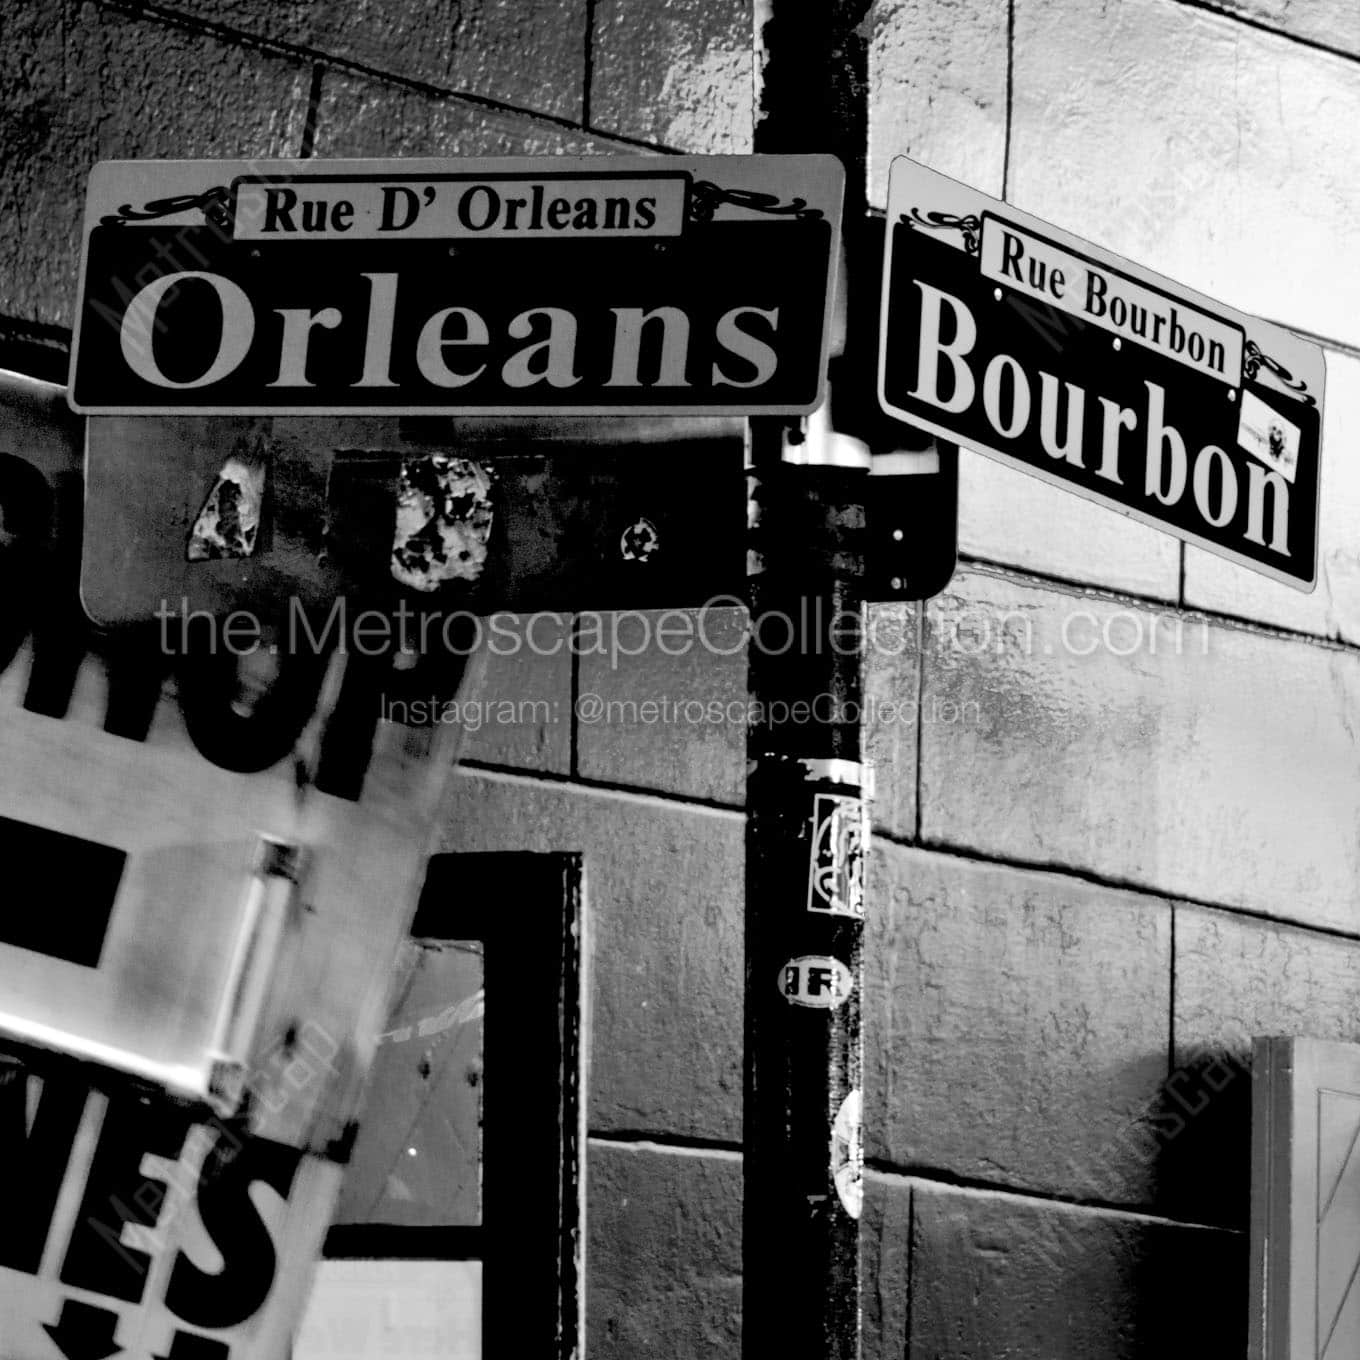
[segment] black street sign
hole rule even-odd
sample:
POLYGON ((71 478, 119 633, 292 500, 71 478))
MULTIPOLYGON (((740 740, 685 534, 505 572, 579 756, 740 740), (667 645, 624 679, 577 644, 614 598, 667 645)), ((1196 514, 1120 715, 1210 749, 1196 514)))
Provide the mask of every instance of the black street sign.
POLYGON ((1316 584, 1324 360, 1321 348, 1281 328, 1231 309, 907 159, 897 159, 891 170, 879 357, 879 398, 886 413, 1016 467, 1307 592, 1316 584))
POLYGON ((829 156, 604 157, 434 161, 110 162, 95 166, 88 189, 80 300, 70 382, 73 409, 84 413, 255 414, 807 413, 821 401, 844 176, 829 156))

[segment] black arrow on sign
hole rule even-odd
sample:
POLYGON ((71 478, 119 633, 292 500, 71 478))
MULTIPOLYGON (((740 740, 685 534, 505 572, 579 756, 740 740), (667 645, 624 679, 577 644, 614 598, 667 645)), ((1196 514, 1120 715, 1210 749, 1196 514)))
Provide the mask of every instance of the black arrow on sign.
POLYGON ((153 1360, 229 1360, 230 1348, 226 1343, 186 1331, 180 1330, 175 1333, 169 1352, 165 1357, 153 1357, 153 1360))
POLYGON ((114 1337, 119 1317, 117 1313, 71 1299, 65 1299, 57 1324, 43 1324, 44 1329, 67 1360, 103 1360, 121 1353, 122 1349, 114 1337))

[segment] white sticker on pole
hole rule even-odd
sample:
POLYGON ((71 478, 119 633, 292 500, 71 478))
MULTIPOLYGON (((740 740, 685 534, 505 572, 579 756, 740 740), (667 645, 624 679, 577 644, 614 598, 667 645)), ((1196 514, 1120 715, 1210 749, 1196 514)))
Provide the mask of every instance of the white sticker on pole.
POLYGON ((1239 428, 1237 438, 1238 444, 1291 483, 1295 481, 1300 445, 1300 429, 1250 391, 1244 391, 1241 399, 1239 428))
POLYGON ((839 960, 830 956, 801 956, 790 960, 781 968, 778 983, 781 994, 792 1004, 810 1008, 833 1009, 843 1004, 854 991, 854 978, 850 969, 839 960))
POLYGON ((847 1094, 838 1111, 832 1126, 831 1147, 831 1167, 833 1179, 841 1203, 849 1217, 859 1220, 862 1210, 863 1190, 862 1167, 862 1098, 860 1089, 853 1089, 847 1094))

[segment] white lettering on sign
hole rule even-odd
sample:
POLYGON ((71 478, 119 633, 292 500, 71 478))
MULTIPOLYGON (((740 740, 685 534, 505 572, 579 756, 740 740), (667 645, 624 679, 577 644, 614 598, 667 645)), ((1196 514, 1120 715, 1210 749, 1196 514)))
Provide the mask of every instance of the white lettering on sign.
POLYGON ((1144 285, 1125 274, 1048 241, 989 213, 983 216, 980 265, 982 275, 1235 387, 1242 384, 1245 335, 1243 329, 1144 285))
POLYGON ((207 386, 229 376, 247 356, 254 336, 255 316, 249 298, 236 283, 220 275, 199 271, 185 271, 156 279, 138 292, 128 305, 120 325, 120 346, 125 362, 140 377, 161 387, 189 389, 207 386), (200 280, 215 292, 220 322, 220 340, 214 360, 199 377, 176 382, 165 375, 154 360, 152 337, 158 325, 158 312, 171 288, 188 284, 200 280))
MULTIPOLYGON (((249 355, 256 332, 256 317, 249 298, 231 279, 201 271, 185 271, 160 277, 133 296, 120 323, 123 358, 140 378, 162 388, 205 388, 230 376, 249 355), (153 356, 151 337, 158 327, 158 312, 173 287, 203 284, 215 290, 219 325, 215 354, 203 373, 189 380, 174 380, 164 374, 153 356)), ((492 335, 483 317, 468 308, 448 307, 434 313, 422 327, 416 348, 417 365, 427 381, 439 387, 458 388, 480 377, 490 361, 498 363, 500 382, 511 390, 543 386, 566 390, 581 381, 577 368, 578 318, 563 308, 540 306, 524 310, 508 321, 504 338, 492 335), (471 368, 454 370, 452 351, 468 350, 471 368)), ((361 318, 347 318, 338 308, 274 310, 282 325, 268 327, 278 346, 277 375, 267 386, 276 388, 310 388, 309 351, 314 330, 345 330, 362 356, 362 372, 352 387, 394 386, 390 374, 398 275, 366 272, 369 304, 361 318)), ((689 387, 685 374, 691 328, 688 316, 676 307, 612 308, 611 376, 606 387, 689 387), (653 330, 659 337, 661 360, 655 381, 645 385, 641 377, 644 338, 653 330)), ((765 385, 777 372, 779 356, 772 343, 779 326, 779 310, 740 306, 727 310, 714 324, 715 343, 738 365, 714 362, 708 380, 712 385, 746 389, 765 385)))
POLYGON ((430 239, 507 239, 530 240, 611 237, 676 237, 683 232, 688 177, 674 174, 600 179, 569 177, 367 181, 306 176, 292 182, 239 180, 235 187, 234 237, 241 240, 430 239))
POLYGON ((829 956, 801 956, 788 961, 781 970, 778 984, 782 995, 792 1004, 819 1009, 834 1009, 844 1003, 854 991, 854 978, 849 968, 836 958, 829 956))
POLYGON ((1167 412, 1166 391, 1157 383, 1144 379, 1144 398, 1135 408, 1124 407, 1101 395, 1088 402, 1086 389, 1039 370, 1037 401, 1032 378, 1018 359, 1003 352, 992 357, 979 378, 968 359, 978 340, 978 324, 966 302, 919 279, 915 283, 922 296, 919 351, 915 385, 908 395, 947 413, 968 412, 980 395, 986 419, 1001 440, 1017 440, 1026 433, 1037 411, 1040 441, 1047 455, 1122 486, 1128 469, 1120 461, 1133 444, 1142 444, 1142 496, 1160 507, 1175 507, 1189 494, 1200 517, 1215 529, 1231 522, 1243 495, 1247 506, 1242 537, 1285 557, 1291 556, 1289 537, 1290 486, 1284 475, 1255 463, 1246 465, 1246 487, 1241 487, 1238 468, 1217 444, 1191 451, 1167 412))
POLYGON ((0 1306, 7 1360, 81 1360, 122 1351, 163 1360, 253 1360, 257 1354, 281 1354, 304 1300, 304 1286, 333 1205, 341 1169, 292 1147, 243 1135, 227 1123, 200 1124, 178 1107, 100 1094, 68 1081, 44 1080, 11 1063, 0 1068, 0 1156, 15 1186, 0 1241, 0 1306))

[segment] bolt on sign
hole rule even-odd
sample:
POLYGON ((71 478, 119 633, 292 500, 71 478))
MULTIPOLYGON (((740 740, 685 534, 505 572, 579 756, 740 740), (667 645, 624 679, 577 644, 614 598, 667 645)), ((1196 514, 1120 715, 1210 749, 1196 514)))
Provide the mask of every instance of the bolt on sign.
POLYGON ((887 413, 1058 485, 1298 589, 1310 591, 1316 583, 1324 362, 1322 349, 1271 323, 1245 315, 903 157, 891 165, 878 375, 880 403, 887 413))
POLYGON ((84 413, 203 414, 807 413, 821 400, 844 175, 830 156, 608 157, 443 160, 100 163, 90 176, 70 388, 73 409, 84 413))

